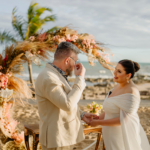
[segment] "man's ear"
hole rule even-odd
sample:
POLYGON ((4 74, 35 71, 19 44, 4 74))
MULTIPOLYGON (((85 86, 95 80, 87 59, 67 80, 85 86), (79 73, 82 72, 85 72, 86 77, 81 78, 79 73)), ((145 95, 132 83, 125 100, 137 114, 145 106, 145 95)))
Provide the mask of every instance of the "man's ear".
POLYGON ((65 65, 68 65, 70 60, 69 57, 65 58, 64 61, 65 65))

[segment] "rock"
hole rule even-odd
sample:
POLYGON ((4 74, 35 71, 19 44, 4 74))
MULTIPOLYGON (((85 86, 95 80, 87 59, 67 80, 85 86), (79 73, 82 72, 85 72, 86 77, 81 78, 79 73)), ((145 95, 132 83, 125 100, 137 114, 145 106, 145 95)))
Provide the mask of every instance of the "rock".
POLYGON ((150 95, 150 92, 148 91, 140 91, 140 95, 150 95))

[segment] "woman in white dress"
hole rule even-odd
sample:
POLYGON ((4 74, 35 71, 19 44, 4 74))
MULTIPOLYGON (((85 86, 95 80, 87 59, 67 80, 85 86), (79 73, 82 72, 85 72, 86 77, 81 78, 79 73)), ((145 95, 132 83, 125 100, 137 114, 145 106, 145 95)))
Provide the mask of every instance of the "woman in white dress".
POLYGON ((139 64, 130 60, 121 60, 117 65, 114 72, 114 81, 118 83, 109 93, 106 98, 103 104, 104 112, 105 113, 101 114, 98 120, 92 120, 90 124, 92 126, 102 125, 103 127, 102 131, 106 150, 150 150, 150 146, 146 135, 140 123, 139 118, 137 113, 140 103, 140 94, 137 88, 131 79, 134 77, 135 72, 137 72, 140 68, 139 64))

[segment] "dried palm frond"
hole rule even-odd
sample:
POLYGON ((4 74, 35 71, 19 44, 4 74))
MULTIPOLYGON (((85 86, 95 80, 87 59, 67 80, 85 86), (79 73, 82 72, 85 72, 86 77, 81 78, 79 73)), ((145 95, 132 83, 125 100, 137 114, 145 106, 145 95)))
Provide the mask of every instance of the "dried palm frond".
POLYGON ((82 34, 80 34, 79 37, 80 40, 93 39, 94 39, 94 36, 90 35, 86 33, 82 34))
MULTIPOLYGON (((22 59, 20 58, 25 54, 23 53, 22 53, 18 55, 12 60, 7 69, 6 72, 7 73, 11 70, 14 70, 15 72, 15 68, 13 69, 13 66, 14 68, 17 64, 17 66, 21 64, 22 59)), ((20 69, 20 71, 21 71, 21 70, 20 69)), ((12 72, 13 71, 11 71, 11 72, 12 72)))
POLYGON ((42 53, 38 56, 40 60, 41 59, 43 61, 44 61, 48 60, 50 56, 48 52, 43 52, 45 53, 42 53))
POLYGON ((110 66, 104 62, 100 57, 98 60, 101 65, 105 68, 113 71, 116 70, 111 66, 110 66))
POLYGON ((11 56, 14 50, 14 45, 12 43, 12 45, 8 47, 8 45, 3 52, 3 55, 6 57, 7 54, 8 58, 11 58, 11 56))
POLYGON ((15 65, 12 69, 11 67, 11 71, 13 74, 17 74, 21 75, 21 72, 25 71, 24 70, 24 66, 23 68, 22 64, 17 64, 19 65, 15 65))
POLYGON ((18 44, 17 45, 15 48, 15 50, 19 50, 20 52, 20 50, 25 53, 25 51, 30 51, 30 49, 33 53, 33 54, 39 50, 39 49, 43 50, 47 49, 46 50, 49 48, 47 43, 46 45, 44 42, 33 42, 23 41, 25 42, 21 42, 18 44))
POLYGON ((4 54, 0 55, 0 65, 2 69, 0 71, 5 74, 9 73, 11 71, 13 73, 20 73, 22 71, 21 67, 20 67, 22 63, 24 63, 23 59, 22 58, 24 54, 25 53, 21 53, 21 51, 17 51, 15 48, 15 45, 12 44, 11 46, 5 48, 2 53, 4 54))
MULTIPOLYGON (((26 51, 30 51, 31 53, 37 56, 42 60, 44 61, 49 59, 50 56, 48 52, 49 52, 53 51, 50 49, 48 44, 44 42, 31 42, 25 41, 20 43, 16 46, 15 50, 20 50, 25 54, 26 51)), ((23 54, 22 59, 25 59, 23 60, 27 61, 27 59, 23 54)))
POLYGON ((60 29, 60 33, 73 35, 77 35, 78 34, 77 31, 74 30, 69 28, 66 26, 60 29))
POLYGON ((12 89, 14 91, 13 96, 16 98, 31 98, 32 97, 32 93, 30 89, 27 84, 28 83, 23 80, 17 77, 13 76, 11 76, 8 81, 8 86, 7 87, 8 89, 12 89))

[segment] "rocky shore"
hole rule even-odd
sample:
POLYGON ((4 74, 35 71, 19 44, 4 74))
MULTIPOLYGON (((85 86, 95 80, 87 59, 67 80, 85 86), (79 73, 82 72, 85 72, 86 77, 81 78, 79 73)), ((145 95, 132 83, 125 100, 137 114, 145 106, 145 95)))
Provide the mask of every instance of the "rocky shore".
MULTIPOLYGON (((116 83, 113 80, 113 78, 108 79, 102 78, 96 78, 98 79, 90 78, 85 78, 86 83, 87 85, 82 94, 81 99, 87 100, 90 99, 96 99, 103 100, 106 96, 109 91, 113 88, 116 83)), ((132 79, 133 81, 137 86, 140 92, 141 98, 142 99, 150 99, 150 77, 148 76, 141 75, 137 75, 132 79)), ((69 81, 72 85, 75 79, 73 78, 69 78, 69 81)))

